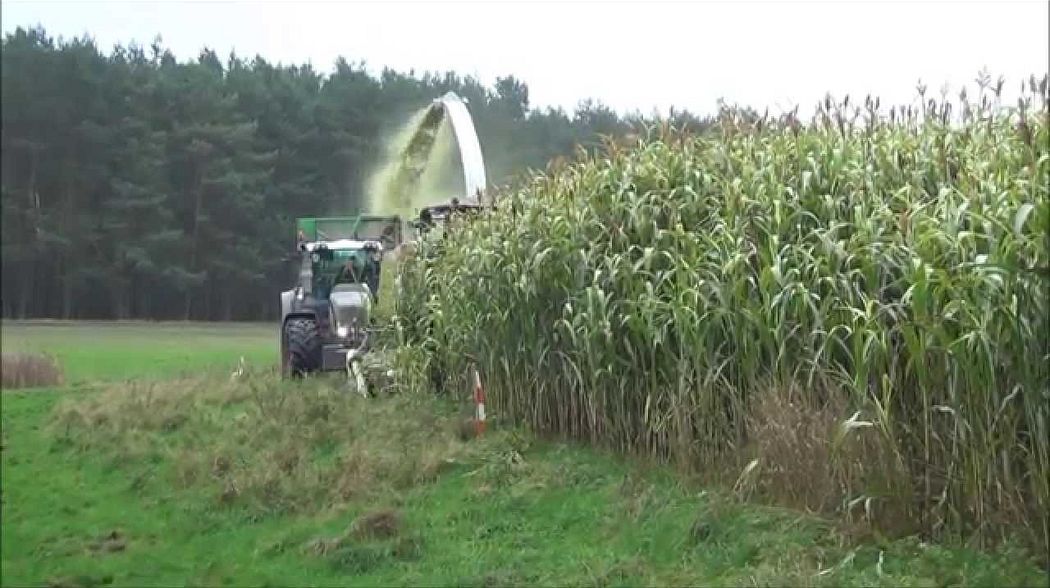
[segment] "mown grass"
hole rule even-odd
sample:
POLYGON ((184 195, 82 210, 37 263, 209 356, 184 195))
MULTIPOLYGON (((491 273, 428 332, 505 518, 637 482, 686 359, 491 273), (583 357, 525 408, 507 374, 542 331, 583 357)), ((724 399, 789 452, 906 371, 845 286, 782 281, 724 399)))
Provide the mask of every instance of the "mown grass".
POLYGON ((829 522, 795 512, 747 506, 722 495, 705 493, 658 468, 651 469, 591 450, 535 439, 520 431, 501 430, 477 442, 460 442, 455 426, 459 407, 436 399, 388 398, 370 401, 341 393, 323 381, 295 387, 270 383, 254 390, 248 384, 206 379, 125 386, 75 399, 53 392, 5 395, 3 584, 13 586, 62 581, 70 585, 482 585, 744 585, 1029 585, 1040 580, 1039 570, 1018 552, 989 556, 958 548, 922 546, 915 540, 855 545, 829 522))
POLYGON ((276 324, 256 324, 230 323, 220 325, 200 323, 103 322, 31 321, 4 320, 0 326, 0 337, 5 352, 46 353, 56 358, 64 372, 66 383, 72 385, 137 378, 161 378, 194 373, 201 370, 230 371, 243 356, 248 363, 278 366, 277 329, 276 324))
MULTIPOLYGON (((957 546, 924 545, 915 539, 858 538, 836 523, 796 511, 751 506, 726 493, 711 492, 663 467, 534 436, 498 420, 482 439, 463 439, 459 426, 464 407, 453 400, 421 395, 386 396, 368 401, 346 392, 338 378, 279 383, 270 372, 269 360, 249 368, 246 377, 230 380, 232 368, 200 355, 174 372, 216 372, 177 378, 147 378, 59 390, 4 391, 2 398, 2 533, 0 583, 5 586, 335 585, 741 585, 1030 586, 1045 583, 1038 567, 1020 550, 988 554, 957 546)), ((96 353, 105 354, 109 329, 95 325, 96 353)))

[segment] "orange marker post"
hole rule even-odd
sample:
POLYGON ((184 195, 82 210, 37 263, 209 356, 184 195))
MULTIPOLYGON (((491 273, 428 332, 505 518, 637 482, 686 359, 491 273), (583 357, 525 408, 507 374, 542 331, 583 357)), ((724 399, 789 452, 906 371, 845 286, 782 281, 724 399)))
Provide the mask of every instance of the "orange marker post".
POLYGON ((485 397, 483 388, 481 384, 480 376, 476 368, 473 368, 474 382, 474 399, 476 407, 475 430, 478 436, 482 435, 485 429, 485 423, 486 419, 485 410, 485 397))

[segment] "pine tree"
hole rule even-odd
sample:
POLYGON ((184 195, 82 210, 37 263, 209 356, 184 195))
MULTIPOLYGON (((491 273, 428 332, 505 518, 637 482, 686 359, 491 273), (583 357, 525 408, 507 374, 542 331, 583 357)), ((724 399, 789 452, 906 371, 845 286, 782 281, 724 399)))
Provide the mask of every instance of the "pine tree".
MULTIPOLYGON (((356 213, 366 206, 367 180, 382 158, 387 137, 432 100, 450 91, 468 100, 485 156, 490 183, 499 184, 528 167, 543 168, 552 158, 572 156, 578 144, 594 145, 598 134, 623 134, 640 121, 628 121, 600 104, 584 101, 574 113, 530 107, 528 85, 512 76, 497 79, 493 87, 452 72, 401 73, 388 69, 373 77, 362 64, 339 59, 332 74, 322 75, 309 66, 274 65, 259 57, 246 61, 232 54, 224 64, 207 48, 193 61, 181 63, 156 40, 148 48, 116 46, 107 56, 85 37, 55 43, 42 29, 17 29, 2 39, 2 124, 0 128, 1 306, 5 317, 257 319, 274 317, 279 292, 294 280, 290 246, 295 217, 356 213)), ((708 124, 686 112, 676 112, 673 119, 694 129, 708 124)))

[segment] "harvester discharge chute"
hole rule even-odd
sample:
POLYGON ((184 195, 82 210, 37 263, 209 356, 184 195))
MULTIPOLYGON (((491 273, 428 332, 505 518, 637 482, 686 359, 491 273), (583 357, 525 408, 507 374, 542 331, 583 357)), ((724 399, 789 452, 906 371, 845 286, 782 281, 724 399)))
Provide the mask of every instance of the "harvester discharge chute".
POLYGON ((395 168, 384 184, 373 187, 372 209, 408 215, 421 206, 425 207, 436 203, 432 194, 421 193, 420 180, 435 154, 435 145, 441 128, 446 123, 451 130, 459 155, 464 183, 464 193, 461 199, 464 204, 480 204, 480 198, 487 185, 485 165, 478 137, 464 99, 450 92, 431 103, 421 114, 420 121, 407 140, 392 156, 396 163, 395 168))
MULTIPOLYGON (((360 362, 374 340, 375 326, 371 308, 378 300, 383 257, 403 245, 403 221, 401 215, 361 215, 349 217, 301 218, 297 221, 296 246, 299 263, 298 281, 294 288, 281 293, 280 353, 282 375, 294 377, 321 371, 346 370, 362 395, 369 395, 360 362)), ((420 236, 435 228, 443 228, 447 220, 462 213, 473 213, 481 210, 481 196, 486 184, 485 170, 478 138, 464 100, 451 92, 428 105, 420 125, 398 156, 398 169, 391 182, 373 195, 373 203, 386 202, 388 211, 411 211, 412 196, 418 188, 420 176, 431 154, 437 127, 445 120, 451 125, 459 148, 466 190, 463 201, 454 197, 450 203, 423 206, 412 224, 420 236)))

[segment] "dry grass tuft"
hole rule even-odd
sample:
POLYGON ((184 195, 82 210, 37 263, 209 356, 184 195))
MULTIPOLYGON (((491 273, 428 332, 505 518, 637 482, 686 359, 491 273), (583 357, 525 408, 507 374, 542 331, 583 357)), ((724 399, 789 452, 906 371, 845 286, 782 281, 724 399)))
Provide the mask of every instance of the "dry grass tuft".
POLYGON ((354 536, 361 539, 387 539, 397 536, 403 527, 403 517, 398 511, 390 509, 384 509, 367 513, 355 520, 350 529, 350 533, 354 536))
POLYGON ((850 412, 843 401, 832 395, 815 394, 794 388, 773 387, 758 399, 748 418, 750 449, 744 452, 755 465, 748 474, 755 496, 764 502, 824 514, 844 514, 848 522, 861 527, 872 526, 889 532, 908 533, 916 531, 914 522, 904 514, 913 489, 908 485, 907 475, 894 458, 894 453, 875 425, 850 412), (822 396, 830 399, 823 402, 816 400, 822 396))
POLYGON ((61 385, 64 379, 62 370, 56 359, 49 355, 45 354, 15 353, 2 353, 2 382, 0 386, 4 389, 13 389, 39 387, 49 387, 61 385))
POLYGON ((89 551, 97 553, 111 553, 123 551, 127 548, 127 539, 125 535, 118 530, 114 530, 98 538, 89 545, 89 551))

